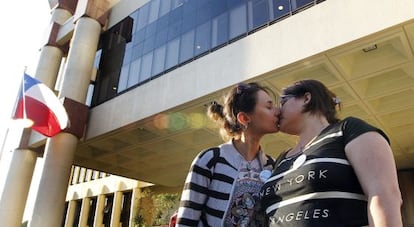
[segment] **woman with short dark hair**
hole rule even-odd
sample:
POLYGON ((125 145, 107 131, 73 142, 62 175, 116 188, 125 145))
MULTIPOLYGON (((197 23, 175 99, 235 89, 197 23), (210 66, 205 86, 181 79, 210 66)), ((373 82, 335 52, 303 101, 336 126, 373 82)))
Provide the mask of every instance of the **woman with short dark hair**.
POLYGON ((280 99, 280 131, 299 137, 296 145, 282 154, 276 162, 274 171, 262 188, 261 193, 262 204, 268 218, 269 226, 313 226, 317 227, 332 226, 390 226, 397 227, 402 226, 400 207, 402 201, 397 179, 396 168, 388 137, 383 131, 355 117, 348 117, 340 121, 336 116, 336 107, 340 105, 340 100, 321 82, 314 80, 301 80, 284 89, 280 99))

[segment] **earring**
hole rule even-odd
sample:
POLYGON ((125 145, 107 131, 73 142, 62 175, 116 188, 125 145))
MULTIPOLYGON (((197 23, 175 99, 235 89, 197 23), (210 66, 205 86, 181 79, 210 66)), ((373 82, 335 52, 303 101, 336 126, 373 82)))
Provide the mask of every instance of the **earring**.
POLYGON ((248 122, 246 125, 242 124, 242 130, 245 131, 248 129, 248 122))

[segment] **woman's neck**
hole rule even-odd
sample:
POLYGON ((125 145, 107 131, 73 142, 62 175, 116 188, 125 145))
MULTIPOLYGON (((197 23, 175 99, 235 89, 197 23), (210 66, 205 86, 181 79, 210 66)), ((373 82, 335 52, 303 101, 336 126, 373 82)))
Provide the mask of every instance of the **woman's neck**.
POLYGON ((295 147, 291 150, 290 155, 292 155, 301 152, 315 140, 316 138, 329 124, 325 118, 314 118, 307 121, 307 123, 303 126, 302 130, 299 135, 299 139, 295 147))
POLYGON ((244 137, 239 138, 241 139, 235 139, 233 140, 233 144, 237 151, 244 157, 246 161, 250 161, 255 159, 260 149, 260 139, 251 139, 244 137))

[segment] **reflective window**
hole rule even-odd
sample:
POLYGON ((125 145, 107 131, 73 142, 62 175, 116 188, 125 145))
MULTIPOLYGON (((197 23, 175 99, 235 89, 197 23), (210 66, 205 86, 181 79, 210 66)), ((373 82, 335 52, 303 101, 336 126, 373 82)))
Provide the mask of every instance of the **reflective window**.
POLYGON ((195 56, 210 50, 211 46, 211 22, 209 21, 197 27, 196 32, 195 51, 195 56))
POLYGON ((160 0, 153 0, 150 2, 150 6, 148 19, 148 23, 151 23, 158 19, 158 15, 160 7, 160 0))
POLYGON ((171 0, 162 0, 160 5, 160 8, 159 17, 161 17, 170 12, 171 6, 171 0))
POLYGON ((137 29, 138 31, 145 27, 147 25, 148 21, 149 8, 149 4, 145 4, 142 8, 139 9, 138 14, 137 29))
POLYGON ((132 48, 130 44, 132 43, 128 43, 126 46, 123 60, 123 65, 129 64, 131 60, 132 56, 132 48))
POLYGON ((314 3, 314 0, 291 0, 292 9, 293 11, 310 5, 314 3))
POLYGON ((118 83, 117 91, 120 92, 126 89, 127 88, 129 72, 129 64, 127 65, 122 66, 120 75, 118 83))
POLYGON ((192 30, 182 35, 181 40, 180 50, 180 54, 179 63, 181 63, 188 60, 194 56, 194 32, 195 34, 194 30, 192 30))
POLYGON ((228 9, 232 9, 241 5, 242 4, 246 3, 245 2, 244 0, 227 0, 227 5, 228 9))
POLYGON ((210 1, 211 7, 211 14, 210 18, 216 17, 217 16, 227 11, 227 2, 224 0, 212 0, 210 1))
POLYGON ((155 41, 155 33, 154 35, 149 37, 144 41, 143 54, 145 54, 154 49, 155 41))
POLYGON ((133 45, 135 45, 139 43, 142 43, 145 39, 145 33, 146 29, 144 28, 138 31, 138 32, 134 34, 133 39, 133 45))
POLYGON ((168 30, 168 35, 167 40, 171 40, 178 37, 180 35, 181 31, 181 26, 182 22, 181 21, 177 21, 169 25, 168 30))
POLYGON ((156 75, 162 73, 164 70, 165 58, 166 46, 164 45, 154 50, 153 68, 152 71, 152 75, 156 75))
POLYGON ((139 43, 139 44, 134 46, 133 48, 132 46, 131 61, 133 61, 138 58, 142 56, 144 48, 144 43, 139 43))
POLYGON ((212 47, 215 47, 227 42, 229 36, 228 35, 228 16, 227 12, 224 13, 218 16, 212 20, 212 47))
POLYGON ((103 49, 100 49, 96 52, 94 61, 93 65, 95 69, 96 68, 99 69, 99 65, 101 60, 102 50, 103 49))
POLYGON ((149 78, 150 80, 152 67, 153 51, 151 51, 143 56, 141 64, 141 70, 139 80, 139 82, 142 82, 148 80, 149 78))
POLYGON ((248 5, 249 30, 254 29, 258 27, 263 25, 269 21, 269 19, 268 0, 249 0, 248 5))
POLYGON ((157 48, 162 45, 163 45, 167 42, 168 34, 168 30, 165 29, 165 30, 160 31, 156 34, 154 47, 157 48))
POLYGON ((127 86, 128 88, 134 85, 138 84, 139 80, 140 71, 141 67, 141 58, 136 58, 130 65, 130 72, 127 86))
POLYGON ((182 6, 184 4, 184 0, 171 0, 171 8, 174 9, 175 9, 182 6))
POLYGON ((197 22, 195 18, 197 17, 197 13, 196 10, 191 10, 193 11, 186 12, 185 11, 183 15, 182 28, 181 26, 182 33, 183 33, 192 29, 196 26, 197 22))
POLYGON ((178 64, 179 49, 180 39, 178 38, 171 41, 167 44, 165 69, 168 69, 178 64))
POLYGON ((198 9, 197 10, 197 14, 196 21, 197 25, 205 23, 207 20, 211 19, 212 13, 212 5, 207 3, 204 3, 204 5, 200 5, 198 9))
POLYGON ((146 25, 145 35, 145 39, 149 39, 147 38, 154 36, 156 32, 157 26, 157 22, 154 22, 152 23, 147 26, 146 25))
POLYGON ((272 0, 273 10, 273 18, 270 18, 276 20, 281 18, 290 14, 290 3, 289 5, 290 0, 272 0))
POLYGON ((243 4, 236 7, 229 12, 229 39, 232 39, 237 37, 247 32, 246 10, 246 6, 247 5, 243 4))
POLYGON ((162 16, 157 22, 157 27, 156 31, 158 32, 162 31, 166 31, 168 29, 169 21, 169 14, 162 16))

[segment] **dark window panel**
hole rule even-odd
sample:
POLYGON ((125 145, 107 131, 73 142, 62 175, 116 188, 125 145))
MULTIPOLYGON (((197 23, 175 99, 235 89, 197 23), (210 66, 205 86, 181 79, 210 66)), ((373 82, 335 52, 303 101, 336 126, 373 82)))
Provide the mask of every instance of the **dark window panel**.
POLYGON ((210 1, 212 12, 212 17, 215 17, 227 11, 227 2, 223 0, 212 0, 210 1))
POLYGON ((138 58, 131 62, 129 70, 129 73, 127 86, 128 88, 137 84, 138 84, 140 75, 141 67, 141 58, 138 58))
POLYGON ((152 0, 149 2, 150 6, 148 19, 148 23, 151 23, 157 20, 158 18, 160 6, 160 0, 152 0))
POLYGON ((314 4, 314 0, 291 0, 292 10, 292 11, 299 10, 303 8, 307 7, 314 4))
POLYGON ((291 10, 290 7, 290 0, 273 0, 273 20, 277 20, 287 16, 290 15, 291 10))
POLYGON ((149 79, 150 79, 151 75, 152 65, 153 53, 152 51, 143 56, 141 64, 141 70, 140 74, 139 83, 143 82, 149 79))
POLYGON ((175 23, 177 21, 181 21, 182 19, 183 13, 183 9, 184 8, 180 7, 178 8, 177 8, 173 10, 169 13, 170 15, 170 20, 169 18, 170 23, 175 23))
POLYGON ((152 74, 153 76, 161 73, 165 70, 165 64, 166 50, 166 46, 164 45, 154 50, 153 64, 152 67, 152 74))
POLYGON ((144 42, 143 54, 145 54, 154 49, 155 40, 155 36, 150 36, 152 37, 147 38, 144 42))
POLYGON ((195 56, 196 56, 203 53, 208 51, 211 47, 211 22, 209 21, 197 27, 196 31, 195 50, 195 56))
POLYGON ((133 35, 133 41, 134 45, 135 45, 144 41, 145 39, 146 28, 144 28, 140 30, 134 34, 133 35))
POLYGON ((212 5, 210 4, 204 4, 206 5, 202 5, 201 8, 197 8, 197 18, 196 16, 197 23, 196 21, 197 25, 199 25, 205 23, 207 21, 212 18, 212 5))
POLYGON ((215 47, 220 45, 228 41, 229 37, 229 29, 228 14, 229 13, 225 12, 212 20, 212 47, 215 47))
POLYGON ((169 13, 171 9, 171 0, 162 0, 161 3, 160 8, 159 17, 161 17, 169 13))
POLYGON ((148 3, 143 6, 143 7, 139 9, 138 13, 137 30, 140 30, 145 27, 148 23, 149 8, 149 4, 148 3))
POLYGON ((168 29, 169 19, 169 14, 168 14, 166 15, 165 15, 158 20, 157 25, 157 31, 160 31, 168 29))
POLYGON ((191 30, 181 36, 180 49, 180 57, 179 62, 181 63, 186 61, 190 59, 194 56, 194 30, 191 30))
POLYGON ((190 30, 195 28, 197 20, 195 19, 197 15, 196 11, 193 11, 191 12, 187 14, 187 13, 183 15, 183 21, 181 31, 181 33, 184 33, 190 30))
POLYGON ((157 22, 154 22, 150 24, 146 27, 145 38, 146 40, 149 37, 154 36, 157 28, 157 22))
POLYGON ((180 35, 181 31, 182 22, 180 21, 175 22, 177 23, 171 24, 168 28, 168 38, 166 39, 171 40, 178 37, 180 35))
POLYGON ((166 29, 164 30, 163 30, 157 33, 156 36, 155 44, 154 48, 156 48, 160 47, 160 46, 165 44, 167 42, 168 34, 168 30, 166 29))
POLYGON ((139 44, 134 46, 132 49, 131 57, 131 61, 133 61, 138 58, 142 56, 144 47, 144 43, 139 43, 139 44))
POLYGON ((250 0, 248 3, 249 8, 248 11, 249 27, 249 31, 261 26, 267 23, 269 20, 268 0, 250 0))
POLYGON ((227 8, 230 9, 234 8, 242 4, 245 4, 245 0, 227 0, 227 8))
POLYGON ((165 68, 168 69, 173 67, 177 65, 178 64, 178 60, 180 43, 180 39, 178 38, 175 39, 170 41, 167 45, 166 55, 166 59, 165 68))
POLYGON ((230 10, 229 15, 229 39, 234 39, 247 32, 247 19, 246 4, 242 4, 230 10))

